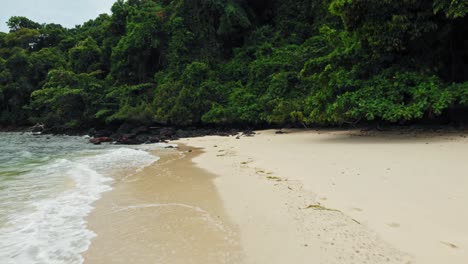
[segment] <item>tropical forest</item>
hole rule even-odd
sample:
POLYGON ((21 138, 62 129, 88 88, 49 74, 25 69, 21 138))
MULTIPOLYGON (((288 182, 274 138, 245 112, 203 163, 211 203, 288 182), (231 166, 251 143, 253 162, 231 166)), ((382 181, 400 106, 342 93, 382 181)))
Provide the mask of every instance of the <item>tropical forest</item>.
POLYGON ((431 120, 450 120, 467 111, 468 103, 468 0, 162 0, 117 0, 109 12, 73 28, 66 28, 58 24, 41 24, 19 15, 8 19, 9 32, 0 33, 0 127, 22 127, 38 123, 64 130, 83 129, 102 126, 118 126, 122 124, 185 126, 283 126, 300 127, 354 125, 364 123, 410 124, 431 120))

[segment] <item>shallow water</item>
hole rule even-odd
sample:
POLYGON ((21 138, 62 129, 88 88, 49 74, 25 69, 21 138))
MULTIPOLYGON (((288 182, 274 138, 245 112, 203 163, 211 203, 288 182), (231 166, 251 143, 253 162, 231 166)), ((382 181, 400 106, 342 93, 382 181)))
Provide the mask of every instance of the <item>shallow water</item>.
POLYGON ((87 143, 87 139, 82 137, 56 136, 34 136, 30 134, 10 133, 0 133, 0 264, 21 263, 73 264, 84 262, 80 254, 86 250, 95 234, 87 228, 85 218, 93 209, 92 204, 99 199, 102 193, 111 190, 112 183, 119 171, 134 171, 145 167, 159 159, 148 152, 159 145, 128 147, 109 145, 95 146, 87 143))

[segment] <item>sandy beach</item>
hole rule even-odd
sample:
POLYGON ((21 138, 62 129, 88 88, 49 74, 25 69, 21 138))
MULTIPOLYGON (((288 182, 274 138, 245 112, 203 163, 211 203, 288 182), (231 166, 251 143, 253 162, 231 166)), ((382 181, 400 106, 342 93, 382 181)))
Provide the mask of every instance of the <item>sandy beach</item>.
POLYGON ((85 263, 149 263, 409 263, 435 264, 446 263, 468 263, 468 146, 468 139, 465 132, 383 132, 291 130, 283 135, 270 131, 260 131, 253 137, 223 137, 213 136, 179 140, 175 143, 182 144, 181 149, 159 153, 160 161, 127 179, 118 181, 111 192, 105 194, 88 220, 90 229, 98 234, 85 256, 85 263))
POLYGON ((117 177, 112 191, 104 194, 103 198, 97 202, 95 211, 88 217, 89 228, 98 234, 92 242, 90 249, 83 254, 86 263, 128 263, 137 264, 160 263, 182 264, 191 263, 242 263, 242 252, 240 246, 237 228, 227 218, 225 210, 212 180, 215 176, 194 166, 191 159, 198 155, 199 151, 188 152, 184 151, 160 149, 154 153, 162 159, 139 172, 121 172, 122 177, 117 177))

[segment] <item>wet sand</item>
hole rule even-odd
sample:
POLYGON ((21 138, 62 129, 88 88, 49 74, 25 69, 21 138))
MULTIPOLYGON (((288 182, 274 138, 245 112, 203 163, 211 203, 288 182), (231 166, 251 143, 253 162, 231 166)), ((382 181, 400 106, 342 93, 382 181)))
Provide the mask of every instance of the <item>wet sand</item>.
POLYGON ((112 191, 105 193, 102 199, 97 202, 96 208, 88 218, 89 228, 99 235, 94 239, 88 251, 83 254, 86 263, 94 264, 123 263, 141 264, 158 263, 184 264, 191 263, 242 263, 242 252, 239 241, 237 228, 229 220, 213 182, 215 176, 194 166, 191 159, 200 153, 196 150, 191 153, 185 151, 169 150, 159 150, 154 153, 161 157, 160 161, 129 177, 130 172, 121 172, 125 177, 117 178, 112 191))

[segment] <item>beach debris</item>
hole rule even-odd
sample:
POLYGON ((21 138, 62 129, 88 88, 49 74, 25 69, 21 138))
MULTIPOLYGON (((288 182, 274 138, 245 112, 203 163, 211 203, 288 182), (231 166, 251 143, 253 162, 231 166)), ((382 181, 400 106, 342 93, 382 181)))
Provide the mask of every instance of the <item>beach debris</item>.
POLYGON ((319 203, 317 204, 313 204, 309 205, 303 209, 310 209, 326 211, 330 211, 341 212, 341 211, 334 209, 328 208, 323 206, 319 203))
POLYGON ((456 245, 452 243, 446 242, 441 241, 441 243, 453 249, 457 249, 460 248, 456 245))
POLYGON ((277 182, 282 181, 284 180, 279 177, 275 176, 267 176, 266 178, 270 180, 279 181, 277 182))

